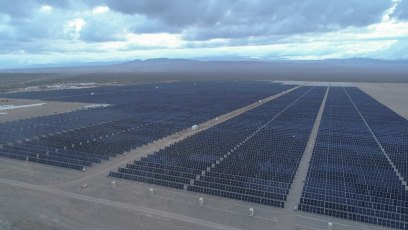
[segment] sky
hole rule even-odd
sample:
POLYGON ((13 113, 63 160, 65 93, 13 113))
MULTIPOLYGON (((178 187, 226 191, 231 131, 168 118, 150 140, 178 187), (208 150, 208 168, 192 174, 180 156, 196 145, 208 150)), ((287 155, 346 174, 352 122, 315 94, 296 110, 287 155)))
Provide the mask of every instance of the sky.
POLYGON ((256 60, 312 60, 362 58, 393 60, 408 60, 408 0, 224 0, 57 0, 0 0, 0 69, 13 68, 41 64, 124 61, 128 60, 158 58, 214 59, 239 57, 256 60))

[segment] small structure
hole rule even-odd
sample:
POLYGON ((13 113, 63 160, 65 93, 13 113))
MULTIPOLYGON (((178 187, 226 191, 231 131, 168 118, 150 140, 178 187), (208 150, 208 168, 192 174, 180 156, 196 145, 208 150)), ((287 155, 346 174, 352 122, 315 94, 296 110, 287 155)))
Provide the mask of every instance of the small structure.
POLYGON ((198 129, 198 125, 193 125, 192 127, 192 131, 197 130, 198 129))
POLYGON ((150 188, 149 191, 150 196, 154 196, 154 189, 152 188, 150 188))
POLYGON ((277 218, 275 216, 272 220, 272 224, 275 225, 276 225, 277 221, 277 218))
POLYGON ((328 224, 327 230, 332 230, 333 225, 330 221, 328 224))
POLYGON ((203 197, 199 198, 199 206, 203 206, 203 198, 201 198, 203 197))
POLYGON ((0 110, 5 110, 14 108, 14 105, 1 105, 0 108, 0 110))
POLYGON ((249 216, 254 216, 254 209, 253 208, 249 208, 249 216))
POLYGON ((102 107, 106 107, 110 105, 106 104, 93 104, 91 105, 90 105, 82 107, 82 109, 92 109, 102 107))

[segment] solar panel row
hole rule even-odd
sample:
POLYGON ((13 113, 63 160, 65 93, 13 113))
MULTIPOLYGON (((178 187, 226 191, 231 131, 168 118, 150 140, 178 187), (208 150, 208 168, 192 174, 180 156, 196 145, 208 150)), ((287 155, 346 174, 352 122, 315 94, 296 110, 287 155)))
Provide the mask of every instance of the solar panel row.
POLYGON ((355 88, 351 88, 346 91, 351 97, 373 132, 392 161, 406 182, 408 179, 408 121, 402 117, 360 90, 355 88))
MULTIPOLYGON (((361 117, 346 92, 360 91, 356 88, 349 88, 331 87, 329 93, 319 129, 318 135, 303 190, 299 206, 299 210, 384 226, 401 229, 408 229, 408 193, 403 186, 396 173, 389 163, 361 117)), ((363 92, 352 94, 352 99, 357 101, 366 97, 363 92)), ((373 109, 380 104, 372 103, 373 109)))

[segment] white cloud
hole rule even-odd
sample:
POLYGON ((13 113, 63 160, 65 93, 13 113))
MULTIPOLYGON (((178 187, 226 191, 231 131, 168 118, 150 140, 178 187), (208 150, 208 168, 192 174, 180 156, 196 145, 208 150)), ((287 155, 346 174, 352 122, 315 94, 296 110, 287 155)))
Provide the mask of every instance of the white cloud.
POLYGON ((99 14, 109 11, 109 7, 105 6, 100 6, 96 7, 92 10, 93 14, 99 14))
POLYGON ((127 33, 125 36, 128 43, 132 44, 136 44, 142 46, 160 47, 171 48, 175 48, 179 47, 185 43, 180 39, 180 35, 174 34, 163 33, 149 34, 137 34, 127 33))
POLYGON ((45 5, 41 7, 41 10, 44 11, 48 11, 52 10, 52 7, 48 5, 45 5))
POLYGON ((74 39, 78 39, 80 35, 80 32, 82 28, 86 23, 82 18, 75 18, 77 19, 70 20, 65 23, 64 28, 64 33, 68 34, 74 39))

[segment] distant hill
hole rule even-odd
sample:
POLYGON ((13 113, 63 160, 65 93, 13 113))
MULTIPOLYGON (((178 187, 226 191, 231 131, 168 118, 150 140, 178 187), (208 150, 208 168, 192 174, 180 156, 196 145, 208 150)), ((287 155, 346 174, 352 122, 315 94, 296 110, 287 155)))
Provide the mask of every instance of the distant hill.
POLYGON ((98 76, 103 76, 106 82, 111 78, 119 79, 126 74, 126 79, 130 79, 143 76, 147 83, 153 80, 152 76, 165 81, 167 79, 171 80, 180 79, 186 80, 203 79, 230 79, 265 80, 269 79, 280 80, 345 81, 393 82, 408 82, 408 61, 389 61, 370 59, 352 59, 312 60, 308 61, 302 60, 289 60, 257 61, 252 59, 237 61, 209 61, 182 59, 177 59, 157 58, 159 59, 137 60, 127 61, 129 62, 101 64, 86 66, 72 66, 41 68, 36 68, 5 70, 0 70, 0 73, 18 73, 27 74, 31 73, 56 74, 75 76, 76 79, 80 76, 92 76, 93 81, 99 81, 98 76))
POLYGON ((299 73, 303 72, 312 73, 323 73, 327 74, 331 72, 370 73, 379 71, 382 73, 391 73, 395 72, 408 73, 408 61, 388 61, 369 59, 342 59, 303 61, 305 60, 293 61, 282 60, 274 61, 256 61, 252 60, 248 61, 201 61, 182 59, 151 59, 143 61, 137 60, 114 65, 112 66, 118 71, 129 72, 202 72, 206 73, 217 72, 234 72, 257 73, 299 73))
POLYGON ((246 59, 235 61, 214 61, 210 60, 206 61, 201 60, 179 59, 158 58, 156 59, 138 60, 138 59, 126 62, 106 62, 78 63, 68 63, 61 67, 56 64, 50 65, 41 65, 29 66, 29 68, 17 69, 0 70, 0 72, 50 72, 54 73, 63 72, 102 72, 106 71, 127 72, 174 72, 215 72, 219 71, 224 72, 236 71, 255 72, 267 72, 286 71, 293 72, 308 70, 318 71, 319 70, 326 71, 327 68, 342 67, 344 71, 356 69, 388 69, 389 71, 402 70, 408 70, 408 61, 390 61, 371 59, 340 59, 318 60, 280 60, 266 61, 251 59, 246 59))

